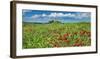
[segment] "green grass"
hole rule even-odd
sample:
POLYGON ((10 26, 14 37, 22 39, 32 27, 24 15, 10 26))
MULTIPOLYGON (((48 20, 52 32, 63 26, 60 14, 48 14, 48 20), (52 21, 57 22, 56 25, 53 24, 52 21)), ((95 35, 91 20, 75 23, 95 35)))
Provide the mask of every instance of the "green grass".
POLYGON ((23 23, 23 46, 24 50, 26 48, 47 48, 62 47, 73 47, 86 46, 90 46, 91 44, 91 34, 90 29, 91 31, 91 27, 90 23, 80 22, 82 23, 57 23, 53 22, 55 23, 44 24, 28 23, 23 23))

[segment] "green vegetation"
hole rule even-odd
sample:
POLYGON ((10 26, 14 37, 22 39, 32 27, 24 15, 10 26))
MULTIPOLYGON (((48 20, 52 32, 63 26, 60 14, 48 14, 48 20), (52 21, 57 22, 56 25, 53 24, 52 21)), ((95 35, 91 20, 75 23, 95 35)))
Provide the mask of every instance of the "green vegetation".
POLYGON ((63 23, 51 21, 50 23, 46 24, 30 23, 23 23, 23 48, 47 48, 62 47, 71 47, 86 46, 90 46, 91 44, 91 34, 90 29, 91 31, 91 27, 90 23, 81 22, 79 23, 63 23))

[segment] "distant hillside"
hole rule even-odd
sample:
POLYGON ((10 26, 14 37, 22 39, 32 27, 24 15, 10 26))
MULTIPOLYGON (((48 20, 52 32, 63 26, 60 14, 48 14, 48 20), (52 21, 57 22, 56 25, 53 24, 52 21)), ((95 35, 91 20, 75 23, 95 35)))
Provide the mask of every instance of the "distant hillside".
POLYGON ((59 21, 52 20, 47 23, 62 23, 59 21))
POLYGON ((43 23, 41 22, 22 22, 25 23, 30 23, 39 24, 43 24, 54 23, 62 23, 59 21, 51 20, 51 21, 43 23))
POLYGON ((28 23, 33 24, 44 24, 57 23, 63 23, 61 24, 68 23, 79 23, 84 24, 89 23, 91 22, 83 22, 85 21, 81 22, 63 22, 56 20, 51 20, 47 22, 22 22, 28 24, 28 23))

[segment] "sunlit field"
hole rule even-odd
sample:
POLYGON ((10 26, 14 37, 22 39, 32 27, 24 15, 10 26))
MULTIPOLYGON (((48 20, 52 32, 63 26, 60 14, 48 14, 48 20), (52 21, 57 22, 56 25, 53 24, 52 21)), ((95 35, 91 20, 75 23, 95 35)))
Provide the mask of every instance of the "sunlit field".
POLYGON ((68 23, 63 23, 55 22, 40 24, 42 23, 38 24, 40 23, 30 23, 26 22, 28 23, 23 22, 23 27, 22 25, 23 31, 23 48, 52 48, 67 47, 75 47, 90 46, 91 44, 91 27, 90 22, 84 22, 68 23))

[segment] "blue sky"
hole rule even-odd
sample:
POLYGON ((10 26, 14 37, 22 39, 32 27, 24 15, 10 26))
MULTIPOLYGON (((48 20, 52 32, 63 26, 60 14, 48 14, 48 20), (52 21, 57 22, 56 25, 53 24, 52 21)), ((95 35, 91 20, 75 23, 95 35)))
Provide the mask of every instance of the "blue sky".
POLYGON ((22 13, 23 22, 32 22, 43 23, 47 23, 52 20, 54 20, 59 21, 63 23, 74 22, 90 22, 91 20, 91 13, 89 12, 78 12, 64 11, 52 11, 48 10, 50 11, 46 10, 32 10, 24 9, 23 8, 22 13))

